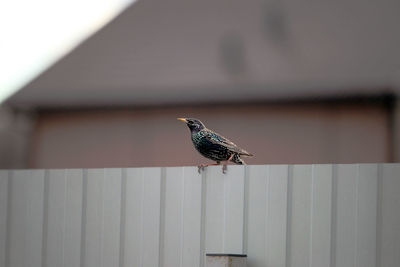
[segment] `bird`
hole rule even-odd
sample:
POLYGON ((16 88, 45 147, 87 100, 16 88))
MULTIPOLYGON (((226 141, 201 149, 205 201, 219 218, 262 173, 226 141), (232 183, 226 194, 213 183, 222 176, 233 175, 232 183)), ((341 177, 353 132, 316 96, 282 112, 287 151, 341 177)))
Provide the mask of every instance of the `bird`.
POLYGON ((212 165, 220 165, 222 161, 226 161, 223 165, 222 172, 226 174, 227 167, 226 162, 230 161, 236 164, 244 165, 246 164, 241 157, 242 156, 252 157, 254 155, 241 148, 236 145, 231 141, 219 134, 205 127, 205 126, 200 120, 193 118, 176 118, 179 120, 186 123, 191 133, 191 139, 196 150, 203 156, 216 162, 216 164, 199 165, 198 168, 199 173, 206 167, 212 165))

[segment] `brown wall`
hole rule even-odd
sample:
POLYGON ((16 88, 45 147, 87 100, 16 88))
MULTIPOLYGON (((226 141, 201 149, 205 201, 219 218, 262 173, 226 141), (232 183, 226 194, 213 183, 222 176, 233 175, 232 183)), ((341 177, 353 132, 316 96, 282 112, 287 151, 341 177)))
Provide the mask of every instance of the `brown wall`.
POLYGON ((109 110, 43 112, 39 115, 34 136, 32 150, 30 154, 30 167, 37 168, 118 167, 195 165, 209 161, 201 157, 194 149, 191 142, 188 128, 176 117, 195 117, 201 119, 207 127, 227 137, 256 156, 247 160, 247 164, 293 163, 322 163, 383 162, 390 161, 391 147, 386 113, 384 108, 378 105, 366 105, 332 104, 325 106, 314 104, 308 105, 242 105, 164 108, 127 110, 109 110))
POLYGON ((32 133, 32 128, 34 119, 31 113, 28 112, 16 111, 4 105, 0 107, 0 169, 7 169, 26 168, 28 164, 28 155, 32 133))

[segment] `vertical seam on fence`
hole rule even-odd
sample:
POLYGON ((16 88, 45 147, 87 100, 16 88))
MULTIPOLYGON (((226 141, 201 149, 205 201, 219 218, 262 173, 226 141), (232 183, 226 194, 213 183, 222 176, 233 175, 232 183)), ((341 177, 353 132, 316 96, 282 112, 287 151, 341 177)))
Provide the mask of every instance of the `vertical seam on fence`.
POLYGON ((354 267, 358 267, 358 241, 359 229, 358 224, 359 218, 359 180, 360 166, 361 165, 357 164, 355 182, 355 216, 354 225, 355 229, 354 234, 355 243, 354 241, 355 246, 354 265, 354 267))
POLYGON ((127 170, 128 169, 124 168, 121 171, 121 185, 120 214, 120 240, 119 261, 119 267, 123 267, 124 266, 125 258, 125 233, 126 213, 126 195, 127 175, 127 170))
POLYGON ((313 239, 313 225, 314 205, 314 193, 315 179, 314 174, 315 176, 315 166, 316 165, 312 164, 311 169, 311 187, 310 206, 310 233, 309 252, 309 265, 310 267, 314 265, 312 263, 313 239))
POLYGON ((65 264, 65 241, 66 223, 66 219, 67 201, 67 170, 64 170, 64 199, 63 206, 64 210, 63 215, 63 220, 62 239, 62 266, 66 265, 65 264))
POLYGON ((286 266, 289 267, 291 266, 291 231, 292 211, 292 206, 293 176, 293 165, 289 165, 288 169, 288 173, 287 194, 287 223, 286 228, 287 232, 286 241, 286 260, 287 258, 286 266))
POLYGON ((267 168, 265 190, 266 193, 265 198, 265 205, 266 203, 265 210, 264 223, 265 227, 264 232, 264 246, 265 250, 264 257, 264 262, 267 263, 270 257, 269 258, 270 249, 269 234, 269 222, 270 202, 270 182, 271 174, 270 165, 268 165, 267 168))
POLYGON ((164 166, 162 169, 161 167, 160 186, 160 205, 159 226, 159 264, 158 262, 159 267, 162 267, 164 264, 164 251, 165 221, 165 216, 166 184, 166 169, 164 166))
POLYGON ((101 193, 102 202, 101 217, 101 221, 100 244, 100 266, 103 267, 104 259, 104 242, 105 220, 105 185, 106 173, 106 169, 103 169, 102 173, 103 175, 101 193))
POLYGON ((11 242, 10 238, 11 232, 11 211, 12 205, 11 207, 12 191, 12 185, 13 175, 12 171, 8 171, 7 178, 8 182, 7 187, 8 192, 7 193, 7 208, 6 215, 7 213, 6 224, 6 232, 5 253, 5 266, 8 267, 10 266, 10 256, 11 242))
MULTIPOLYGON (((289 165, 286 165, 286 177, 283 179, 286 179, 286 188, 284 197, 286 198, 286 208, 287 210, 288 204, 288 198, 289 192, 288 194, 289 172, 289 165)), ((284 224, 285 230, 287 230, 289 224, 288 221, 288 216, 287 218, 288 211, 286 210, 286 212, 284 220, 285 226, 284 224)), ((287 245, 285 242, 285 255, 284 259, 283 266, 287 266, 287 256, 286 258, 287 252, 287 245)), ((284 234, 284 239, 287 243, 287 231, 285 231, 284 234)))
POLYGON ((223 195, 224 195, 223 199, 224 203, 223 214, 223 227, 222 250, 223 254, 225 251, 226 243, 226 239, 227 217, 227 212, 229 205, 229 195, 230 181, 226 179, 225 174, 222 179, 223 179, 223 195))
POLYGON ((80 248, 81 252, 80 257, 80 267, 84 267, 85 263, 86 251, 86 223, 87 217, 86 219, 87 207, 87 192, 88 180, 87 182, 88 176, 88 170, 83 168, 82 173, 82 204, 81 225, 81 233, 80 248))
POLYGON ((205 249, 206 228, 206 202, 207 192, 206 188, 207 184, 207 178, 206 173, 207 172, 203 171, 201 177, 202 181, 201 188, 201 219, 200 240, 200 267, 204 267, 205 249))
POLYGON ((242 246, 242 250, 243 254, 247 254, 248 246, 248 216, 249 208, 248 210, 249 200, 249 166, 245 165, 247 166, 244 166, 244 193, 243 220, 243 235, 242 239, 243 243, 242 246))
POLYGON ((50 183, 49 174, 49 170, 45 170, 44 175, 44 186, 43 207, 43 215, 42 236, 42 249, 41 254, 42 266, 45 267, 47 266, 47 247, 48 227, 48 218, 49 198, 49 181, 50 183))
POLYGON ((331 249, 330 262, 330 267, 335 267, 336 265, 336 245, 337 223, 336 219, 337 211, 337 193, 338 187, 337 189, 338 183, 337 185, 338 169, 338 164, 337 166, 336 164, 332 166, 332 181, 331 202, 331 246, 330 251, 331 249))
POLYGON ((183 257, 184 239, 184 218, 185 212, 184 214, 185 195, 185 170, 183 166, 182 169, 182 190, 181 209, 181 223, 180 242, 180 267, 182 267, 183 261, 183 257))
POLYGON ((144 243, 143 245, 144 239, 144 203, 145 187, 144 170, 142 167, 142 173, 141 180, 142 184, 140 201, 141 201, 140 206, 141 204, 140 215, 140 239, 140 257, 139 261, 140 267, 143 267, 143 261, 144 243))
POLYGON ((378 164, 377 177, 377 208, 376 229, 376 262, 375 266, 378 267, 382 266, 381 265, 381 257, 382 235, 382 204, 383 190, 383 164, 378 164))

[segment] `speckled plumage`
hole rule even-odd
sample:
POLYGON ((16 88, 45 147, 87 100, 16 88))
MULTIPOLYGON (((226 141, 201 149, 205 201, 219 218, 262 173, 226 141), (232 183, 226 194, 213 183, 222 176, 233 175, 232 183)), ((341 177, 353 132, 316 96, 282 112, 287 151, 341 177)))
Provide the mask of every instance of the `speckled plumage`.
POLYGON ((253 155, 242 149, 226 138, 218 134, 211 130, 206 128, 202 122, 196 119, 191 118, 179 119, 185 122, 191 131, 191 138, 194 145, 197 151, 205 157, 214 161, 218 164, 222 161, 227 161, 229 160, 237 164, 245 164, 243 160, 239 156, 253 156, 253 155))

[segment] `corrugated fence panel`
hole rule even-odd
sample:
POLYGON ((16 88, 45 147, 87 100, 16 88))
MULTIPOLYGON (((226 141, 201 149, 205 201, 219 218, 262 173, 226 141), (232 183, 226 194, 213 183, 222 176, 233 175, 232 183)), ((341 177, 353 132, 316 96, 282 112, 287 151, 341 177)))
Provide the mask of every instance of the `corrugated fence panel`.
POLYGON ((182 260, 183 236, 184 224, 183 217, 185 213, 184 208, 185 195, 184 192, 185 182, 183 168, 169 168, 166 173, 166 189, 165 208, 165 212, 168 216, 165 217, 165 229, 168 229, 164 235, 163 257, 165 266, 174 266, 178 267, 182 266, 182 260))
POLYGON ((206 219, 206 243, 205 247, 208 254, 214 251, 226 252, 239 254, 243 253, 243 249, 244 195, 244 168, 237 166, 230 167, 227 174, 223 174, 220 166, 211 167, 206 170, 207 180, 206 219))
POLYGON ((107 267, 108 266, 119 266, 120 235, 121 209, 121 181, 122 183, 121 169, 105 169, 104 181, 103 208, 104 206, 103 215, 103 232, 102 259, 103 262, 101 266, 107 267))
POLYGON ((206 253, 211 253, 216 251, 225 252, 225 248, 224 244, 225 238, 225 230, 224 226, 226 221, 225 190, 226 190, 225 181, 225 177, 221 171, 221 167, 213 167, 206 170, 207 179, 206 177, 206 223, 205 230, 206 228, 206 234, 205 247, 206 253))
POLYGON ((331 235, 332 227, 331 223, 332 203, 332 165, 315 165, 312 170, 311 207, 311 215, 310 260, 310 266, 314 267, 325 266, 330 266, 331 258, 331 235))
POLYGON ((287 216, 287 197, 288 175, 288 165, 273 165, 271 166, 250 166, 248 174, 248 185, 247 226, 248 230, 247 245, 248 262, 249 266, 259 267, 266 266, 286 266, 286 248, 287 216))
POLYGON ((8 178, 9 172, 7 171, 0 171, 0 266, 5 266, 6 264, 6 250, 7 230, 7 221, 8 199, 8 178))
POLYGON ((385 164, 383 167, 381 181, 381 195, 380 197, 382 205, 380 225, 380 231, 381 235, 378 243, 380 246, 378 251, 380 255, 378 265, 382 267, 391 266, 389 267, 400 266, 400 210, 400 164, 385 164))
POLYGON ((43 262, 43 266, 80 266, 81 239, 82 191, 82 170, 50 170, 46 172, 44 183, 44 201, 43 205, 44 209, 43 228, 43 246, 42 250, 43 262))
MULTIPOLYGON (((244 179, 245 177, 244 168, 240 166, 231 166, 228 173, 224 178, 224 226, 224 252, 243 254, 243 244, 244 210, 244 179)), ((216 170, 221 172, 220 168, 214 167, 216 170)), ((212 176, 208 178, 212 180, 212 176)))
POLYGON ((45 229, 45 246, 42 248, 45 250, 44 255, 44 266, 64 266, 64 243, 66 236, 65 230, 66 226, 66 200, 67 192, 66 194, 67 187, 66 182, 67 182, 65 170, 49 170, 45 182, 47 185, 48 190, 44 194, 48 194, 45 205, 47 216, 47 220, 45 229))
POLYGON ((266 265, 266 245, 267 239, 266 234, 267 212, 267 202, 268 200, 267 189, 269 178, 268 174, 269 166, 250 166, 248 173, 248 194, 247 217, 248 215, 247 224, 248 230, 247 245, 248 265, 254 267, 262 267, 266 265))
POLYGON ((144 180, 143 169, 127 169, 126 190, 125 219, 125 226, 124 263, 128 266, 138 267, 143 266, 143 231, 144 227, 143 222, 143 214, 145 205, 144 202, 144 180))
POLYGON ((90 267, 93 266, 119 266, 120 213, 121 197, 121 169, 94 169, 87 172, 87 197, 85 234, 86 232, 85 244, 84 266, 90 267))
POLYGON ((145 168, 143 169, 128 169, 127 176, 126 199, 125 244, 124 251, 125 249, 125 266, 151 267, 155 266, 159 266, 160 246, 160 234, 161 190, 161 168, 145 168))
POLYGON ((355 266, 360 267, 374 267, 376 264, 376 234, 377 224, 376 226, 377 218, 377 200, 378 170, 377 165, 368 164, 364 165, 360 165, 359 167, 357 179, 357 217, 356 234, 357 238, 356 245, 356 262, 355 266))
POLYGON ((64 245, 64 257, 63 266, 74 267, 80 267, 81 249, 82 218, 82 211, 83 181, 83 174, 82 170, 78 170, 66 170, 66 183, 65 208, 64 245))
POLYGON ((191 266, 199 266, 200 260, 200 241, 201 237, 200 233, 201 227, 201 176, 194 168, 180 168, 168 168, 166 172, 166 187, 165 210, 165 228, 163 252, 164 266, 174 266, 178 267, 191 266))
POLYGON ((85 237, 83 261, 83 267, 89 267, 102 266, 102 255, 104 244, 104 234, 103 230, 104 224, 104 189, 105 191, 104 183, 105 177, 103 169, 93 169, 86 171, 87 178, 86 205, 86 223, 83 227, 85 228, 85 237))
POLYGON ((9 197, 10 202, 8 205, 10 209, 8 221, 7 245, 6 266, 14 267, 27 266, 37 267, 42 266, 43 223, 44 183, 45 171, 40 171, 17 170, 12 172, 10 181, 11 183, 9 197))
POLYGON ((160 243, 159 236, 160 238, 161 206, 161 192, 162 187, 161 172, 160 168, 150 168, 144 170, 144 190, 143 194, 145 207, 143 211, 143 266, 148 267, 159 266, 160 260, 160 243))
POLYGON ((337 194, 336 226, 336 243, 335 247, 336 255, 335 261, 337 266, 355 266, 356 254, 356 226, 357 222, 356 218, 357 214, 357 198, 358 190, 357 183, 359 172, 359 165, 339 165, 337 172, 337 194))
POLYGON ((267 247, 266 250, 266 262, 267 266, 273 266, 280 267, 286 266, 286 245, 287 235, 286 237, 287 229, 287 197, 288 175, 288 166, 284 165, 278 166, 269 166, 269 178, 267 192, 268 202, 267 213, 266 236, 267 247))
POLYGON ((247 253, 249 267, 317 266, 344 267, 395 267, 400 266, 400 164, 351 164, 347 165, 285 165, 229 166, 227 174, 223 174, 220 166, 210 167, 200 174, 195 167, 117 169, 35 170, 0 171, 0 267, 48 266, 103 267, 109 266, 160 267, 204 267, 204 253, 247 253))
POLYGON ((312 195, 313 167, 309 165, 295 165, 293 168, 289 183, 291 187, 291 201, 289 204, 291 208, 291 219, 289 223, 289 238, 290 236, 288 247, 289 247, 288 256, 289 266, 294 267, 310 266, 311 242, 311 211, 312 195))
MULTIPOLYGON (((183 168, 182 172, 184 181, 183 212, 182 218, 183 222, 182 236, 181 253, 182 260, 181 261, 181 267, 190 266, 196 267, 200 266, 201 254, 202 254, 201 241, 202 237, 201 228, 202 190, 202 178, 195 168, 183 168)), ((168 212, 165 217, 169 217, 168 212)), ((166 232, 169 230, 166 227, 166 232)))

